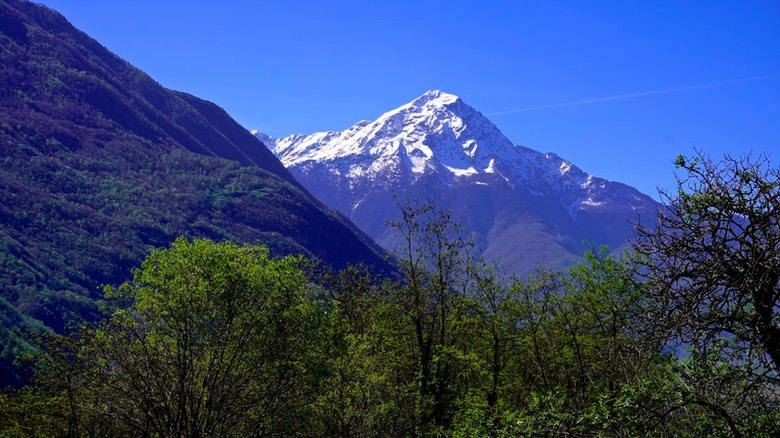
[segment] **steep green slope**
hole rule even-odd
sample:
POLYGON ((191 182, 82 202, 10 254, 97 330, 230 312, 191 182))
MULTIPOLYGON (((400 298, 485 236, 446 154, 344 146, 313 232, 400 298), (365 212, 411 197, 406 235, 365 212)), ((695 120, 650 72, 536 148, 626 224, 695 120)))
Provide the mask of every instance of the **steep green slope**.
MULTIPOLYGON (((328 211, 292 178, 277 159, 258 141, 217 106, 187 94, 166 89, 71 26, 62 16, 47 8, 20 0, 0 0, 0 239, 0 352, 4 368, 10 368, 9 358, 26 348, 10 332, 18 328, 48 327, 62 331, 68 322, 96 317, 101 284, 116 284, 127 279, 151 246, 167 245, 179 235, 267 244, 275 255, 302 252, 337 267, 360 261, 385 270, 382 251, 341 216, 328 211)), ((8 375, 8 369, 0 369, 0 376, 8 375)))

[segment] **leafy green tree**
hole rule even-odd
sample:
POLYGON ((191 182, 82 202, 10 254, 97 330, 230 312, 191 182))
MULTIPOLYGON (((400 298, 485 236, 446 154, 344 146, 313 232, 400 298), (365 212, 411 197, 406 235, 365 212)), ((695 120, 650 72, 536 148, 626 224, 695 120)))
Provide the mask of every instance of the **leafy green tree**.
POLYGON ((322 426, 323 433, 327 436, 390 437, 411 435, 414 429, 416 376, 414 372, 415 359, 411 326, 406 314, 393 298, 398 285, 372 276, 366 268, 358 266, 348 268, 334 275, 328 274, 324 281, 330 313, 334 319, 335 337, 339 340, 330 352, 332 373, 323 384, 314 414, 322 426))
POLYGON ((487 389, 484 397, 489 413, 496 413, 503 383, 503 372, 512 349, 516 344, 513 337, 518 327, 518 321, 515 313, 508 311, 507 306, 511 306, 515 297, 511 295, 511 290, 505 283, 505 278, 499 275, 496 268, 482 263, 471 267, 473 283, 471 287, 478 324, 482 330, 477 336, 481 337, 482 347, 480 352, 484 362, 487 389))
POLYGON ((24 388, 12 394, 0 394, 0 437, 45 437, 49 436, 72 437, 77 437, 76 431, 68 428, 69 424, 62 416, 62 412, 68 411, 61 397, 52 397, 46 394, 42 394, 34 388, 24 388))
POLYGON ((628 258, 610 255, 609 248, 604 246, 584 252, 581 261, 571 267, 563 281, 564 294, 558 302, 558 314, 565 330, 571 337, 571 342, 580 376, 578 386, 586 400, 589 387, 615 392, 621 384, 637 383, 658 365, 657 358, 662 345, 645 336, 645 329, 638 324, 638 315, 644 311, 643 295, 644 285, 635 274, 628 258))
POLYGON ((495 437, 503 433, 511 436, 616 434, 627 424, 645 424, 637 413, 641 399, 628 397, 635 393, 628 390, 658 376, 663 368, 658 345, 645 338, 634 323, 635 315, 642 310, 642 285, 638 283, 627 260, 611 256, 606 248, 598 248, 585 253, 580 261, 565 273, 540 269, 523 281, 514 279, 502 295, 502 304, 496 313, 485 321, 488 332, 501 334, 490 338, 501 340, 498 348, 487 348, 500 358, 492 362, 500 364, 498 377, 500 399, 485 430, 495 437), (493 324, 500 320, 500 331, 493 324))
POLYGON ((450 426, 458 394, 455 386, 457 377, 461 371, 459 324, 464 309, 461 300, 469 283, 468 270, 471 243, 465 236, 464 230, 452 219, 449 211, 432 202, 430 195, 426 201, 414 200, 401 206, 401 219, 390 224, 397 232, 401 241, 400 258, 405 282, 396 295, 397 302, 413 326, 416 382, 417 389, 415 435, 431 434, 436 428, 445 430, 450 426))
POLYGON ((271 259, 264 248, 215 242, 203 239, 191 242, 179 237, 168 249, 154 249, 134 276, 134 282, 106 290, 106 296, 115 302, 116 309, 110 317, 92 336, 92 376, 103 401, 90 407, 116 420, 134 433, 163 436, 225 436, 239 434, 285 435, 302 422, 306 405, 313 400, 312 387, 326 370, 323 365, 327 344, 319 334, 328 334, 320 307, 306 297, 309 285, 298 258, 271 259))

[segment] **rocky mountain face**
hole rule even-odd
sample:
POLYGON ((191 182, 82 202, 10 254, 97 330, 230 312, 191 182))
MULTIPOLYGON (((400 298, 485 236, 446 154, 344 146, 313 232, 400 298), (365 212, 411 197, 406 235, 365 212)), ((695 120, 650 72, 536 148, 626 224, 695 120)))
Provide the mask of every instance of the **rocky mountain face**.
POLYGON ((396 198, 431 193, 452 210, 455 218, 471 232, 485 258, 498 262, 510 273, 524 275, 540 264, 552 267, 565 266, 584 249, 584 242, 608 245, 614 249, 623 246, 632 234, 631 221, 643 213, 650 218, 658 206, 651 198, 626 185, 593 176, 553 153, 543 153, 513 143, 488 119, 457 96, 437 91, 430 91, 411 102, 384 114, 373 122, 362 121, 344 131, 297 135, 277 139, 260 132, 253 133, 269 147, 304 186, 328 205, 342 212, 385 247, 392 249, 397 245, 393 231, 384 225, 399 215, 396 198))
POLYGON ((49 8, 22 0, 0 0, 0 235, 0 386, 11 382, 16 374, 10 360, 28 346, 11 333, 18 328, 63 330, 69 322, 98 317, 95 300, 102 296, 100 286, 129 280, 151 246, 166 246, 180 235, 268 245, 273 255, 303 253, 338 268, 361 262, 381 270, 387 267, 383 250, 342 216, 329 210, 296 182, 276 157, 218 106, 188 94, 166 89, 74 27, 65 18, 49 8))

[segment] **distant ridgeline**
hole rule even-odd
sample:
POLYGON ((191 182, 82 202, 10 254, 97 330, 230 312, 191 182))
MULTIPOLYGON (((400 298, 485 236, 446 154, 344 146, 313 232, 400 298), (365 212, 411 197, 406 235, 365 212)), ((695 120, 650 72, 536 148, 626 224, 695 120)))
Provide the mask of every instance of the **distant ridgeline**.
POLYGON ((544 153, 513 143, 486 117, 457 96, 434 90, 381 116, 373 122, 363 121, 343 131, 296 135, 277 139, 255 131, 256 136, 271 148, 299 181, 316 196, 331 207, 341 211, 379 243, 390 249, 398 248, 399 243, 384 223, 389 219, 397 219, 399 214, 393 196, 431 192, 452 210, 453 217, 471 232, 484 258, 497 263, 509 273, 527 275, 540 264, 555 268, 567 267, 586 247, 584 241, 617 249, 626 245, 634 231, 631 223, 642 214, 644 220, 652 220, 659 205, 653 199, 630 186, 591 175, 553 153, 544 153))
POLYGON ((151 246, 166 246, 180 235, 269 245, 272 255, 304 253, 335 267, 361 262, 380 270, 387 269, 383 251, 339 214, 330 212, 310 195, 266 148, 218 106, 188 94, 166 89, 74 27, 65 18, 49 8, 22 0, 1 0, 0 7, 0 195, 0 386, 15 383, 19 373, 11 362, 14 356, 29 348, 13 331, 47 328, 62 332, 70 322, 95 319, 102 285, 127 281, 151 246))

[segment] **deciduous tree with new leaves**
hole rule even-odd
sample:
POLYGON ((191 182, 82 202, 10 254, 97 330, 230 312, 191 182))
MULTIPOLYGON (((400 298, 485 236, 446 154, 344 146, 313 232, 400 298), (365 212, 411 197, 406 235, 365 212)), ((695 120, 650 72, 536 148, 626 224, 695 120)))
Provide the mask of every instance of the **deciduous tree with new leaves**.
POLYGON ((179 238, 168 248, 154 250, 135 273, 134 282, 106 290, 106 295, 117 303, 116 309, 100 328, 94 331, 90 354, 93 391, 106 399, 92 406, 126 427, 129 433, 145 435, 191 437, 241 434, 286 435, 285 427, 295 423, 297 408, 311 398, 307 385, 316 375, 322 354, 318 340, 328 332, 321 324, 323 315, 318 306, 304 297, 309 284, 298 258, 270 259, 267 249, 257 246, 239 246, 230 242, 218 243, 203 239, 192 242, 179 238))

